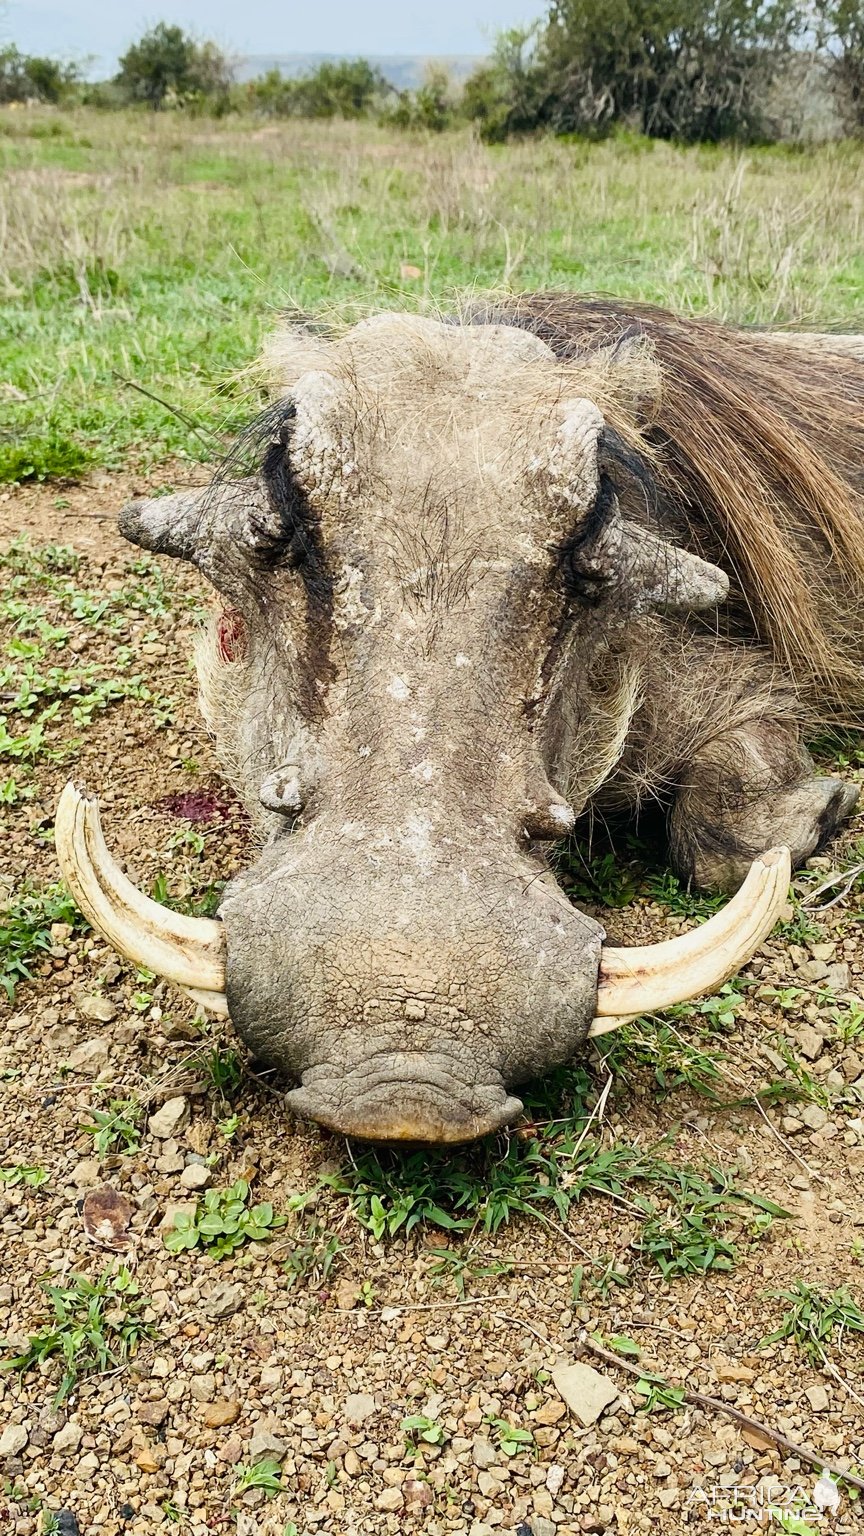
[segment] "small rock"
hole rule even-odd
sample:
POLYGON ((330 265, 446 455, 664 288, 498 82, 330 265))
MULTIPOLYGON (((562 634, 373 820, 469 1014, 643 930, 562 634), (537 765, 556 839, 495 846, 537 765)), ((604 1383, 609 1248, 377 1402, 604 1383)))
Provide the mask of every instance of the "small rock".
POLYGON ((830 1397, 825 1387, 818 1383, 804 1390, 813 1412, 827 1412, 830 1407, 830 1397))
POLYGON ((487 1438, 479 1436, 474 1439, 472 1446, 472 1459, 477 1469, 486 1469, 495 1464, 498 1459, 498 1451, 487 1438))
POLYGON ((143 1448, 136 1454, 135 1461, 136 1466, 142 1471, 146 1473, 154 1473, 158 1471, 160 1466, 160 1462, 152 1448, 148 1446, 143 1448))
POLYGON ((177 1096, 166 1101, 148 1120, 148 1130, 153 1137, 163 1140, 170 1139, 184 1130, 189 1121, 191 1113, 189 1102, 185 1096, 177 1096))
POLYGON ((248 1453, 251 1462, 256 1462, 266 1457, 281 1460, 286 1451, 285 1442, 266 1430, 261 1430, 253 1434, 248 1444, 248 1453))
POLYGON ((813 1131, 821 1130, 828 1122, 828 1114, 817 1104, 808 1104, 801 1113, 800 1117, 804 1124, 813 1131))
POLYGON ((83 1016, 94 1021, 108 1023, 112 1022, 117 1014, 117 1007, 107 998, 98 994, 91 995, 78 995, 75 1000, 78 1012, 83 1016))
POLYGON ((560 1491, 565 1478, 565 1470, 561 1465, 554 1463, 549 1466, 546 1476, 545 1486, 554 1499, 556 1498, 560 1491))
POLYGON ((180 1176, 180 1183, 187 1189, 196 1191, 206 1189, 212 1181, 211 1171, 206 1167, 196 1164, 190 1164, 184 1168, 180 1176))
POLYGON ((376 1498, 376 1507, 382 1510, 395 1512, 401 1509, 403 1504, 403 1495, 400 1488, 393 1487, 384 1489, 376 1498))
POLYGON ((558 1392, 584 1429, 594 1423, 606 1407, 619 1396, 618 1388, 611 1380, 590 1366, 581 1362, 568 1363, 563 1361, 552 1371, 552 1379, 558 1392))
POLYGON ((201 1416, 204 1424, 211 1428, 220 1428, 234 1424, 240 1416, 240 1402, 224 1400, 217 1400, 207 1404, 203 1407, 201 1416))
POLYGON ((281 1385, 282 1377, 282 1369, 278 1366, 263 1366, 260 1375, 260 1384, 263 1389, 268 1390, 277 1388, 281 1385))
POLYGON ((402 1492, 405 1503, 410 1508, 417 1509, 431 1507, 433 1500, 432 1489, 428 1483, 412 1477, 407 1477, 402 1485, 402 1492))
POLYGON ((344 1406, 344 1415, 349 1423, 361 1424, 376 1413, 377 1409, 375 1399, 369 1394, 360 1393, 351 1394, 346 1398, 344 1406))
POLYGON ((363 1465, 356 1453, 351 1447, 344 1456, 344 1469, 347 1475, 352 1478, 358 1476, 363 1469, 363 1465))
POLYGON ((531 1536, 557 1536, 557 1528, 553 1521, 541 1515, 535 1515, 532 1520, 528 1528, 531 1532, 531 1536))
POLYGON ((155 1160, 156 1171, 165 1175, 170 1175, 182 1172, 185 1166, 185 1158, 178 1148, 176 1142, 170 1143, 172 1149, 168 1151, 169 1143, 166 1143, 165 1149, 160 1157, 155 1160))
POLYGON ((792 1135, 800 1133, 804 1128, 803 1122, 798 1118, 790 1115, 782 1116, 781 1123, 781 1128, 786 1135, 792 1135))
POLYGON ((98 1159, 82 1159, 72 1171, 72 1181, 78 1189, 82 1189, 96 1185, 100 1182, 100 1164, 98 1159))
POLYGON ((27 1429, 23 1425, 15 1424, 8 1424, 0 1436, 0 1457, 7 1458, 19 1455, 27 1445, 29 1437, 27 1429))
POLYGON ((215 1397, 216 1385, 216 1379, 214 1373, 202 1373, 191 1378, 189 1385, 190 1395, 196 1401, 204 1403, 212 1401, 215 1397))
POLYGON ((850 987, 850 969, 847 962, 838 962, 827 966, 827 975, 825 979, 826 985, 834 994, 843 994, 848 992, 850 987))
POLYGON ((73 1420, 69 1420, 65 1425, 54 1434, 52 1442, 52 1449, 55 1454, 64 1455, 73 1455, 78 1451, 83 1435, 83 1427, 73 1420))
POLYGON ((109 1044, 103 1037, 95 1037, 81 1043, 72 1050, 67 1058, 67 1067, 73 1071, 79 1071, 88 1075, 96 1076, 109 1065, 109 1044))
POLYGON ((653 1470, 655 1476, 660 1479, 665 1479, 671 1475, 672 1469, 671 1464, 661 1458, 654 1462, 653 1470))
POLYGON ((828 966, 821 960, 808 960, 798 966, 798 974, 803 981, 812 983, 824 980, 828 974, 828 966))
POLYGON ((842 1057, 842 1067, 845 1083, 853 1083, 864 1071, 864 1060, 852 1049, 848 1049, 842 1057))
POLYGON ((550 1426, 557 1424, 566 1412, 566 1405, 559 1399, 553 1398, 543 1402, 534 1415, 535 1422, 541 1425, 550 1426))
POLYGON ((212 1318, 224 1318, 237 1312, 243 1303, 244 1297, 244 1288, 240 1283, 234 1284, 223 1282, 216 1285, 210 1295, 204 1302, 204 1309, 207 1315, 212 1318))
POLYGON ((750 1368, 737 1362, 718 1359, 713 1366, 719 1383, 749 1383, 755 1381, 755 1372, 750 1368))
POLYGON ((63 1509, 56 1513, 54 1529, 57 1536, 80 1536, 80 1528, 75 1514, 71 1510, 63 1509))
POLYGON ((802 1054, 809 1060, 816 1060, 820 1055, 824 1046, 824 1035, 809 1024, 803 1024, 795 1033, 795 1038, 802 1054))
POLYGON ((167 1417, 169 1406, 166 1400, 151 1402, 146 1402, 141 1405, 138 1411, 138 1418, 141 1423, 150 1427, 159 1428, 167 1417))

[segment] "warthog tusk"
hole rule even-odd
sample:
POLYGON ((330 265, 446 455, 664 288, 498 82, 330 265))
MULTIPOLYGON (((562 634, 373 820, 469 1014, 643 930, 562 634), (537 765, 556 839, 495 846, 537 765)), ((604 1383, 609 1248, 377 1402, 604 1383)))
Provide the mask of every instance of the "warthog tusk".
POLYGON ((74 900, 97 932, 126 958, 183 987, 199 1003, 217 1013, 228 1013, 225 998, 225 942, 222 924, 216 920, 188 916, 170 910, 144 895, 126 876, 109 853, 102 834, 97 800, 69 781, 59 800, 55 822, 55 846, 62 873, 74 900))
POLYGON ((658 1011, 716 988, 749 959, 774 926, 786 901, 792 871, 789 849, 780 846, 761 855, 754 862, 743 885, 722 910, 705 923, 672 940, 642 947, 602 948, 596 1017, 589 1034, 596 1037, 642 1014, 658 1011))

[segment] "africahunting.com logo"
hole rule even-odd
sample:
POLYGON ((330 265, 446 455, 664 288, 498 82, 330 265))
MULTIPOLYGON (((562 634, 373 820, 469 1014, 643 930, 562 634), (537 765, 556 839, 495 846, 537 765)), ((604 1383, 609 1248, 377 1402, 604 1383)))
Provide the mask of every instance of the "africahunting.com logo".
POLYGON ((765 1477, 757 1485, 699 1486, 690 1489, 687 1506, 694 1512, 698 1509, 706 1520, 719 1527, 725 1525, 757 1529, 761 1527, 793 1536, 818 1536, 835 1526, 833 1518, 841 1509, 841 1491, 830 1473, 823 1471, 812 1490, 801 1486, 785 1485, 765 1477))

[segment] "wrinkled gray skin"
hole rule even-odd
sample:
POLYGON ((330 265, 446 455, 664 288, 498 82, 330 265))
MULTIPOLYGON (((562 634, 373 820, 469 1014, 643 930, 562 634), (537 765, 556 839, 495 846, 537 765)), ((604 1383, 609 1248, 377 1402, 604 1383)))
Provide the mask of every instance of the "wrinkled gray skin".
POLYGON ((286 330, 270 350, 277 397, 291 403, 282 423, 274 419, 262 476, 190 495, 131 504, 122 530, 140 545, 195 561, 226 601, 198 648, 203 707, 226 769, 264 836, 257 862, 228 886, 220 912, 226 931, 231 1018, 256 1055, 301 1080, 289 1098, 296 1109, 338 1131, 382 1140, 465 1141, 513 1120, 520 1102, 509 1088, 567 1059, 584 1039, 594 1012, 602 928, 572 907, 543 863, 543 845, 567 832, 587 804, 635 804, 675 785, 669 805, 672 858, 703 882, 735 886, 755 851, 790 841, 800 859, 848 805, 838 781, 814 778, 789 723, 771 730, 771 694, 766 666, 744 661, 686 616, 710 609, 726 596, 723 573, 633 519, 601 481, 604 413, 620 424, 642 409, 659 385, 650 351, 628 344, 580 365, 559 363, 539 339, 504 325, 464 327, 395 315, 364 322, 332 344, 286 330), (748 793, 723 800, 730 740, 740 762, 755 764, 748 793), (721 853, 701 834, 725 816, 721 853), (603 484, 605 513, 591 525, 603 484))

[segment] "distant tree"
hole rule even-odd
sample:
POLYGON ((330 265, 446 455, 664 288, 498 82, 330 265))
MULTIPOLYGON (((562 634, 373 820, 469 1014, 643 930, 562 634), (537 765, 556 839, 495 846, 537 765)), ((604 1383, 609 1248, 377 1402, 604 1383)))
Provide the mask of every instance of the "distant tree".
POLYGON ((782 66, 802 25, 797 0, 553 0, 538 54, 547 85, 547 107, 550 123, 560 131, 591 131, 623 120, 647 135, 685 140, 757 139, 770 131, 763 114, 766 90, 782 66))
POLYGON ((463 114, 477 123, 482 138, 489 142, 502 141, 512 134, 528 131, 539 126, 543 120, 546 92, 544 75, 536 59, 537 28, 506 30, 498 35, 492 59, 475 70, 465 83, 461 102, 463 114))
POLYGON ((160 22, 133 44, 120 59, 120 68, 114 83, 128 101, 146 102, 154 111, 164 107, 170 100, 181 104, 203 97, 211 103, 218 100, 227 103, 231 80, 231 66, 222 51, 211 41, 198 41, 178 26, 160 22))
POLYGON ((816 0, 818 43, 826 60, 841 118, 848 132, 856 136, 864 136, 864 0, 816 0))
POLYGON ((13 44, 0 48, 0 103, 33 100, 54 104, 61 102, 79 81, 79 71, 76 65, 45 57, 24 55, 13 44))
POLYGON ((394 126, 441 132, 453 124, 457 114, 457 94, 449 71, 444 64, 430 62, 426 66, 421 84, 414 90, 402 90, 395 93, 395 102, 383 111, 384 120, 394 126))

